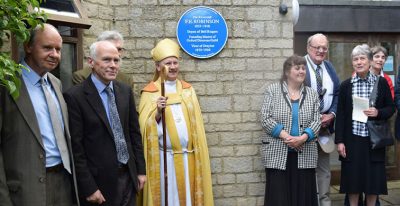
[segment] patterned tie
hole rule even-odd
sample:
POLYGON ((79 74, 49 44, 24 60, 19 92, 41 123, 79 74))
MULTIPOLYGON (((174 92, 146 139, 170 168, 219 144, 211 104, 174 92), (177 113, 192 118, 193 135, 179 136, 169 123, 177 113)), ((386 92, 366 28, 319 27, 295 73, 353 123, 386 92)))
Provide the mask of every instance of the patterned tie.
POLYGON ((108 85, 105 90, 108 96, 109 111, 110 121, 114 138, 114 140, 116 148, 118 161, 123 164, 126 164, 129 158, 129 156, 125 139, 123 131, 118 112, 113 91, 112 90, 108 85))
POLYGON ((319 108, 321 112, 324 107, 323 92, 322 78, 321 75, 321 69, 323 69, 319 66, 321 65, 317 65, 317 68, 315 74, 316 74, 317 86, 317 91, 319 95, 320 105, 321 106, 319 108))
POLYGON ((70 173, 71 173, 70 165, 70 161, 68 151, 65 137, 60 118, 58 116, 59 112, 56 104, 46 85, 47 85, 45 78, 41 78, 40 81, 41 86, 43 91, 44 92, 47 104, 50 115, 51 122, 56 140, 57 145, 60 152, 64 168, 70 173))

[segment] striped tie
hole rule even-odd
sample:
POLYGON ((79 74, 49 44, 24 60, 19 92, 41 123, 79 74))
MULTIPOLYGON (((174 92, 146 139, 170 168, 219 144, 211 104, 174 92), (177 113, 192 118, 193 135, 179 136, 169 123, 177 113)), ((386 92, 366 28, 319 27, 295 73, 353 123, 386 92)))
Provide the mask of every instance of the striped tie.
POLYGON ((323 87, 321 73, 321 69, 323 69, 319 66, 321 65, 318 65, 315 73, 316 74, 317 86, 317 91, 319 95, 320 105, 320 110, 321 112, 324 107, 323 92, 323 87))

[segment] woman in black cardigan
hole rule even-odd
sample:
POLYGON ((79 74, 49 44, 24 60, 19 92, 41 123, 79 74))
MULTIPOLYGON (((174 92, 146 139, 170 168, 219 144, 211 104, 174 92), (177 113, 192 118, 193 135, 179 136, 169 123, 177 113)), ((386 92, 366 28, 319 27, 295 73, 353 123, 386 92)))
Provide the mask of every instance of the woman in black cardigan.
POLYGON ((390 89, 386 80, 369 72, 370 66, 370 62, 372 57, 368 45, 357 45, 353 50, 351 55, 353 68, 356 74, 342 83, 340 88, 338 105, 337 109, 336 126, 335 142, 337 146, 341 162, 341 178, 340 193, 348 193, 351 206, 358 206, 358 197, 360 193, 365 193, 367 200, 367 206, 374 206, 378 194, 387 194, 387 189, 385 169, 385 148, 379 149, 371 149, 368 127, 365 123, 357 121, 352 119, 353 105, 353 96, 369 99, 375 81, 378 81, 378 95, 377 100, 363 113, 371 120, 375 119, 380 120, 389 119, 395 111, 394 104, 391 95, 390 89))

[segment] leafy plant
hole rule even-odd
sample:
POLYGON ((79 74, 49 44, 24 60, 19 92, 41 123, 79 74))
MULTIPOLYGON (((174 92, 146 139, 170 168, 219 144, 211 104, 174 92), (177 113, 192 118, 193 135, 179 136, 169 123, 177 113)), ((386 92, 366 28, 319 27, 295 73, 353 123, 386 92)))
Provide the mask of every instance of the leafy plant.
MULTIPOLYGON (((38 25, 42 25, 47 20, 47 16, 43 11, 39 11, 39 6, 42 0, 0 0, 0 48, 2 48, 5 40, 10 39, 11 35, 14 35, 17 42, 22 43, 30 39, 30 30, 34 28, 38 25)), ((9 52, 0 51, 0 84, 6 87, 12 96, 15 98, 19 96, 19 90, 21 83, 20 78, 22 71, 25 67, 12 60, 9 52)))

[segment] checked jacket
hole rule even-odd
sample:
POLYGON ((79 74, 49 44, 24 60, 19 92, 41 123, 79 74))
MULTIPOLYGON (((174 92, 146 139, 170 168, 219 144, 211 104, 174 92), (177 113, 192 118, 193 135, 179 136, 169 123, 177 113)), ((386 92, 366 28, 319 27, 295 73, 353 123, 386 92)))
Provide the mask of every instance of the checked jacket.
MULTIPOLYGON (((281 138, 272 136, 272 132, 278 123, 284 126, 284 130, 290 133, 292 125, 292 104, 288 92, 287 85, 284 81, 283 83, 274 83, 270 85, 266 89, 261 111, 261 121, 264 132, 261 138, 262 141, 261 152, 263 163, 266 168, 285 170, 288 151, 288 147, 281 138)), ((319 133, 320 125, 319 99, 316 92, 308 86, 302 86, 300 92, 298 121, 299 129, 299 133, 302 134, 306 128, 310 128, 313 132, 315 137, 319 133)), ((305 143, 303 149, 298 152, 298 168, 317 168, 318 153, 316 141, 316 138, 305 143)))

